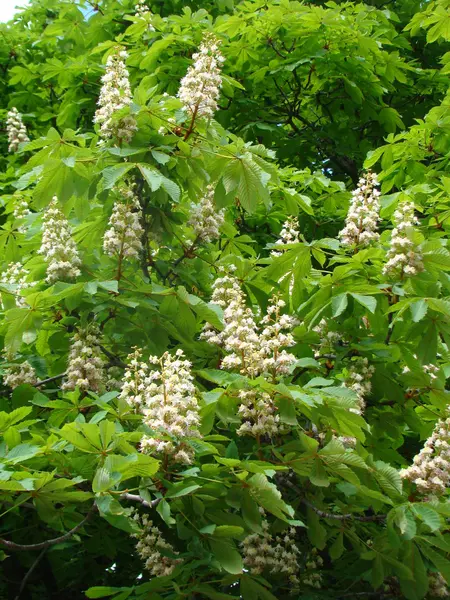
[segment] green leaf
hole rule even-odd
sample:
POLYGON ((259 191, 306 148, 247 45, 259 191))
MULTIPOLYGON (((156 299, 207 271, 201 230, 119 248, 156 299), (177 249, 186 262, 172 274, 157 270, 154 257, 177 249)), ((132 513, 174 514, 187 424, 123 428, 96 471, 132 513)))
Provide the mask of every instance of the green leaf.
POLYGON ((106 168, 102 171, 105 189, 112 189, 119 180, 123 178, 123 176, 135 166, 134 163, 120 163, 106 168))
POLYGON ((212 552, 215 558, 224 570, 233 574, 242 574, 243 566, 242 558, 231 539, 216 539, 210 538, 208 541, 212 552))
POLYGON ((376 298, 375 298, 371 296, 367 296, 354 293, 351 293, 352 297, 360 304, 369 310, 372 314, 375 313, 377 302, 376 298))

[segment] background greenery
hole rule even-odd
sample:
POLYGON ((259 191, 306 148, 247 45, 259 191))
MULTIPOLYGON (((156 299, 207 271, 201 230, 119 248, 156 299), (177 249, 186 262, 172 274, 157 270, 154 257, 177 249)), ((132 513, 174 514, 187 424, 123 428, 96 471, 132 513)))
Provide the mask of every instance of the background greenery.
POLYGON ((162 469, 158 463, 144 464, 138 446, 143 424, 113 391, 102 395, 61 391, 59 378, 40 385, 1 389, 0 411, 0 537, 20 545, 37 544, 62 536, 89 515, 87 522, 60 543, 15 551, 3 544, 0 595, 5 598, 80 598, 87 597, 142 598, 275 598, 432 597, 427 574, 440 572, 450 584, 449 500, 426 500, 399 477, 399 469, 409 465, 438 420, 447 416, 450 324, 448 231, 450 212, 450 94, 450 9, 448 1, 343 2, 247 1, 219 0, 215 2, 149 1, 154 31, 135 15, 135 1, 35 0, 12 23, 0 26, 0 118, 14 105, 22 113, 31 141, 10 155, 5 134, 0 137, 0 254, 3 272, 11 262, 22 261, 36 286, 23 291, 27 304, 16 307, 12 286, 2 285, 1 342, 6 353, 1 372, 12 360, 31 362, 42 381, 64 373, 74 328, 93 319, 101 325, 106 359, 121 372, 132 346, 143 346, 145 357, 181 347, 192 362, 201 401, 202 433, 192 468, 162 469), (209 301, 218 266, 235 264, 236 273, 255 313, 265 310, 269 296, 279 291, 300 324, 295 330, 296 370, 271 390, 288 433, 259 447, 251 438, 237 436, 236 393, 246 378, 219 370, 219 352, 198 338, 206 321, 220 326, 221 314, 209 301), (276 532, 294 521, 303 570, 314 547, 322 558, 321 590, 304 585, 292 594, 282 577, 242 572, 240 542, 259 527, 254 518, 262 506, 276 532), (226 59, 219 111, 210 123, 200 123, 187 139, 176 92, 206 29, 217 33, 226 59), (138 130, 129 147, 98 146, 93 119, 107 55, 118 43, 126 47, 138 130), (130 263, 118 279, 116 261, 102 253, 101 242, 114 202, 113 187, 128 175, 135 178, 144 215, 145 247, 140 266, 130 263), (56 193, 72 226, 83 259, 82 274, 75 283, 45 284, 45 264, 40 254, 42 213, 56 193), (372 167, 381 182, 381 243, 355 253, 340 246, 337 237, 361 171, 372 167), (127 489, 148 502, 165 497, 147 512, 185 560, 173 577, 150 579, 135 551, 130 508, 140 504, 120 496, 127 489), (405 198, 415 202, 425 269, 418 277, 392 284, 382 273, 394 210, 405 198), (190 207, 210 180, 216 182, 216 205, 227 210, 220 241, 191 248, 190 207), (353 356, 365 357, 375 369, 364 418, 348 411, 355 399, 341 387, 353 356), (320 339, 314 329, 323 317, 346 340, 324 361, 314 356, 320 339), (277 259, 269 252, 288 216, 298 217, 301 240, 277 259), (24 225, 12 213, 20 198, 28 200, 32 210, 24 225), (357 438, 355 449, 344 449, 331 442, 333 434, 357 438), (126 457, 118 472, 104 462, 111 456, 126 457), (170 118, 178 120, 165 136, 157 132, 170 118), (434 380, 422 368, 432 363, 440 370, 434 380), (162 93, 174 96, 161 111, 162 93), (110 474, 99 483, 99 472, 110 474))

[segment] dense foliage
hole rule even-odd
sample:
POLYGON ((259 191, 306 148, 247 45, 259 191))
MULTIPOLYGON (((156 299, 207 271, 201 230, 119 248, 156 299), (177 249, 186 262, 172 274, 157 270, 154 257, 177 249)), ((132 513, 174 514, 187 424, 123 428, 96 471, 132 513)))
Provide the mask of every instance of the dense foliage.
POLYGON ((0 164, 0 339, 2 354, 0 365, 0 598, 226 599, 327 598, 383 597, 416 600, 449 596, 450 399, 445 380, 450 376, 450 177, 448 173, 450 146, 450 7, 447 0, 380 3, 226 0, 184 3, 178 0, 34 0, 11 23, 0 26, 0 117, 3 121, 0 164))

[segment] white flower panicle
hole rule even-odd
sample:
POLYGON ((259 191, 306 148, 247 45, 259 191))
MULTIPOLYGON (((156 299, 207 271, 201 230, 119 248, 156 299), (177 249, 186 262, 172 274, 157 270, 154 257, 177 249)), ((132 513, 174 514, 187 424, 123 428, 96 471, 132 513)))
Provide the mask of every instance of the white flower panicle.
POLYGON ((212 34, 206 33, 199 48, 199 51, 193 55, 194 62, 189 68, 186 75, 181 81, 178 96, 183 104, 184 110, 194 118, 199 118, 204 117, 211 118, 218 109, 218 100, 222 83, 221 70, 222 64, 225 60, 219 50, 219 46, 220 42, 212 34))
POLYGON ((160 358, 151 356, 147 362, 160 368, 151 370, 147 363, 141 362, 142 354, 138 349, 128 357, 130 362, 124 376, 120 397, 126 400, 129 405, 143 413, 144 417, 143 421, 154 433, 154 437, 145 434, 141 442, 141 451, 147 453, 155 453, 172 458, 176 463, 191 464, 194 452, 183 440, 191 438, 198 439, 202 436, 199 431, 200 420, 195 388, 191 371, 191 363, 187 360, 183 360, 183 351, 178 349, 173 357, 167 352, 160 358))
POLYGON ((248 435, 258 438, 265 435, 272 437, 283 430, 276 408, 271 397, 268 393, 257 390, 240 390, 238 395, 241 402, 238 412, 243 424, 237 429, 237 434, 241 436, 248 435))
POLYGON ((133 116, 128 115, 118 120, 114 120, 114 114, 131 104, 132 100, 131 89, 129 78, 129 74, 124 62, 128 55, 126 51, 117 48, 115 52, 108 57, 106 65, 106 71, 102 78, 102 86, 98 102, 99 107, 96 112, 94 118, 94 122, 100 125, 100 136, 105 140, 112 138, 116 138, 121 141, 130 142, 134 133, 137 129, 136 121, 133 116))
POLYGON ((308 585, 317 589, 321 589, 322 585, 323 577, 319 570, 322 568, 324 563, 323 560, 318 553, 317 549, 313 548, 307 558, 305 565, 305 574, 302 578, 302 583, 308 585))
POLYGON ((270 300, 266 316, 261 319, 262 332, 259 332, 252 310, 246 306, 245 296, 235 276, 225 274, 214 282, 211 301, 224 309, 223 316, 224 329, 220 332, 216 331, 211 325, 207 324, 200 337, 210 343, 224 348, 229 353, 222 359, 221 368, 226 369, 238 369, 240 373, 251 377, 255 377, 262 373, 270 374, 274 377, 283 374, 288 373, 296 358, 281 348, 293 346, 294 341, 290 330, 298 323, 295 319, 287 315, 282 315, 281 311, 285 304, 282 300, 275 296, 270 300))
POLYGON ((128 355, 127 360, 128 365, 125 371, 122 383, 122 389, 119 398, 123 399, 133 408, 138 410, 145 406, 146 399, 147 387, 151 382, 149 375, 150 370, 149 365, 142 360, 142 350, 137 348, 133 352, 128 355))
POLYGON ((319 335, 320 338, 319 345, 313 354, 315 358, 325 357, 330 354, 334 354, 336 345, 343 341, 343 336, 339 332, 331 330, 329 322, 325 319, 322 319, 312 330, 319 335))
POLYGON ((7 114, 6 124, 6 128, 8 136, 9 148, 8 147, 9 152, 17 152, 20 143, 30 141, 27 132, 26 128, 22 120, 22 116, 14 106, 7 114))
POLYGON ((104 386, 104 364, 99 346, 100 331, 97 325, 91 323, 91 325, 76 332, 73 338, 69 355, 66 379, 61 388, 65 390, 73 390, 78 387, 81 391, 89 390, 96 392, 101 391, 104 386))
POLYGON ((35 370, 28 361, 24 361, 24 362, 16 365, 12 365, 5 368, 3 377, 5 386, 7 386, 13 389, 21 385, 26 384, 33 385, 37 383, 37 376, 35 370))
POLYGON ((433 495, 442 495, 450 485, 450 418, 447 419, 438 421, 431 436, 427 439, 423 448, 413 459, 413 464, 400 472, 401 477, 415 483, 420 493, 429 493, 433 495))
POLYGON ((284 223, 278 239, 275 244, 277 246, 281 249, 275 249, 271 251, 271 256, 276 257, 281 256, 284 250, 286 250, 282 248, 288 244, 299 243, 299 228, 298 219, 294 217, 289 217, 284 223))
POLYGON ((370 394, 372 388, 371 379, 375 371, 374 367, 370 365, 367 358, 360 357, 356 357, 351 363, 348 369, 348 374, 343 386, 349 388, 357 394, 358 408, 349 409, 353 412, 360 414, 364 411, 365 405, 365 396, 370 394))
POLYGON ((240 373, 252 377, 257 376, 261 371, 261 366, 260 342, 253 313, 245 304, 245 297, 236 278, 226 274, 222 277, 215 280, 213 287, 212 302, 221 306, 224 310, 223 316, 224 328, 222 332, 217 332, 207 325, 201 335, 201 339, 205 339, 209 343, 221 346, 229 353, 224 358, 221 365, 222 369, 238 369, 240 373))
POLYGON ((376 174, 368 171, 365 176, 360 178, 357 189, 352 192, 352 198, 349 209, 347 214, 345 227, 339 234, 342 244, 346 246, 360 245, 365 246, 379 239, 378 227, 380 207, 379 200, 380 193, 377 188, 378 182, 376 174))
POLYGON ((58 198, 55 196, 44 214, 43 221, 43 230, 42 243, 38 252, 43 255, 48 264, 46 282, 51 283, 60 280, 73 279, 80 275, 81 272, 79 268, 81 263, 76 245, 71 236, 71 232, 69 224, 66 218, 58 207, 58 198))
POLYGON ((14 218, 19 220, 23 219, 31 213, 27 200, 24 197, 18 196, 15 198, 14 209, 13 214, 14 218))
POLYGON ((220 237, 220 228, 223 224, 224 220, 224 210, 217 210, 214 203, 214 195, 215 189, 213 185, 208 185, 205 193, 198 204, 191 205, 191 215, 187 225, 192 227, 199 241, 208 243, 220 237))
POLYGON ((173 558, 161 553, 161 551, 177 555, 178 553, 171 544, 164 539, 160 531, 146 515, 141 516, 136 512, 133 517, 143 530, 139 533, 131 535, 137 539, 136 549, 138 554, 145 564, 145 567, 153 577, 161 577, 171 575, 177 565, 183 562, 181 558, 173 558))
POLYGON ((447 583, 443 576, 439 573, 431 573, 431 571, 428 575, 429 589, 429 595, 433 598, 446 598, 450 597, 450 591, 448 587, 447 583))
POLYGON ((26 306, 26 301, 20 294, 21 290, 29 288, 33 286, 34 282, 27 282, 27 276, 29 275, 29 271, 25 269, 19 261, 14 263, 10 263, 7 268, 0 276, 0 283, 10 285, 15 287, 14 292, 16 304, 17 306, 22 307, 26 306))
POLYGON ((262 534, 250 534, 243 540, 242 544, 244 565, 248 568, 253 575, 259 575, 264 572, 284 575, 290 582, 295 585, 299 582, 298 578, 299 564, 298 560, 300 552, 295 543, 295 529, 291 528, 277 536, 273 536, 269 531, 269 524, 264 518, 262 521, 262 534))
POLYGON ((143 233, 143 229, 140 222, 142 217, 142 213, 139 202, 137 198, 131 189, 121 188, 118 191, 121 198, 115 202, 111 216, 109 220, 109 226, 104 236, 103 245, 104 252, 111 256, 118 255, 125 258, 138 258, 142 250, 142 245, 141 238, 143 233))
POLYGON ((414 214, 414 204, 411 202, 403 202, 397 209, 394 214, 394 218, 395 226, 392 231, 390 246, 387 255, 387 262, 383 269, 383 274, 393 277, 397 277, 401 278, 413 276, 424 270, 424 266, 422 260, 422 255, 416 246, 414 239, 415 227, 419 222, 417 218, 414 214))
POLYGON ((260 351, 262 362, 262 372, 269 373, 274 377, 289 373, 292 366, 296 361, 296 357, 282 348, 294 346, 295 342, 291 331, 298 323, 296 319, 286 314, 281 314, 282 309, 285 307, 286 303, 278 297, 275 296, 270 299, 266 314, 261 321, 263 328, 260 335, 260 351))

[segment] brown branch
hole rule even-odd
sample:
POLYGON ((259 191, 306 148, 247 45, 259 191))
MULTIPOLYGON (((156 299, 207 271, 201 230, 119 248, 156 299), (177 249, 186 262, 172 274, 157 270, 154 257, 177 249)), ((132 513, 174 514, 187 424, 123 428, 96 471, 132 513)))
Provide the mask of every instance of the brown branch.
POLYGON ((66 374, 66 372, 59 374, 48 378, 37 382, 38 383, 33 384, 35 388, 36 387, 39 387, 46 384, 57 380, 63 378, 66 374))
POLYGON ((85 518, 77 525, 63 535, 56 538, 50 539, 40 543, 24 545, 0 538, 0 544, 7 548, 9 550, 20 551, 43 550, 49 547, 66 541, 79 531, 90 518, 96 509, 95 503, 90 509, 85 518))
POLYGON ((150 502, 150 503, 145 500, 138 495, 127 493, 123 493, 125 494, 121 494, 120 498, 133 502, 137 502, 141 504, 143 506, 147 508, 153 508, 155 507, 161 502, 162 498, 158 498, 150 502))
POLYGON ((386 515, 360 516, 350 513, 339 515, 341 514, 336 514, 327 512, 317 508, 311 503, 305 499, 301 499, 300 501, 307 506, 312 509, 315 513, 324 518, 325 518, 343 521, 344 520, 356 520, 362 522, 380 521, 386 519, 386 515))
POLYGON ((25 588, 28 581, 28 580, 39 563, 43 557, 47 550, 47 547, 42 550, 42 551, 38 556, 29 569, 22 581, 17 596, 16 594, 15 600, 19 600, 21 595, 25 588))
POLYGON ((100 349, 110 361, 111 365, 109 366, 115 366, 126 369, 129 366, 119 358, 113 354, 103 346, 101 344, 97 344, 100 349))

